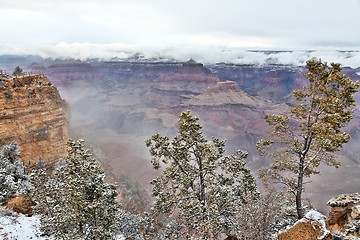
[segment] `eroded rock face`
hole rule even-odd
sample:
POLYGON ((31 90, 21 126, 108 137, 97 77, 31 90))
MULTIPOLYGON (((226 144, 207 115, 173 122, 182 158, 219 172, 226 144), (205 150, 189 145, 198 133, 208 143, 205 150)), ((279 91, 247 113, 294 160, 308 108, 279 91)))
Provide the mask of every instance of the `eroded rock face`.
POLYGON ((353 220, 360 220, 360 194, 358 193, 355 193, 351 194, 343 194, 336 196, 328 201, 327 205, 331 206, 331 210, 329 214, 328 224, 330 225, 334 225, 336 224, 340 226, 343 226, 353 220))
POLYGON ((68 123, 66 119, 64 111, 65 103, 61 98, 57 89, 45 76, 39 75, 33 75, 29 76, 13 77, 8 76, 0 81, 0 138, 1 144, 6 144, 16 139, 21 149, 23 162, 28 166, 36 162, 41 157, 47 162, 51 162, 66 155, 66 142, 68 138, 68 123))

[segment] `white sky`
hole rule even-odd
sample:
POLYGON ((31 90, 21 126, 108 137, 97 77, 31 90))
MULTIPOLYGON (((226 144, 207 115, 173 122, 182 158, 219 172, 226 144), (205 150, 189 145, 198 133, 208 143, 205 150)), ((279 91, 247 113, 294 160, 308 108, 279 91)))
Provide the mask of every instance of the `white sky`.
POLYGON ((43 55, 47 51, 57 51, 49 46, 56 46, 59 51, 71 51, 75 48, 92 49, 101 49, 105 51, 116 48, 120 55, 125 51, 131 51, 155 49, 162 51, 170 51, 174 48, 179 47, 189 51, 195 48, 213 47, 231 49, 236 48, 249 49, 336 50, 360 50, 360 0, 303 0, 299 1, 281 0, 127 0, 0 0, 0 54, 27 51, 40 51, 43 55))

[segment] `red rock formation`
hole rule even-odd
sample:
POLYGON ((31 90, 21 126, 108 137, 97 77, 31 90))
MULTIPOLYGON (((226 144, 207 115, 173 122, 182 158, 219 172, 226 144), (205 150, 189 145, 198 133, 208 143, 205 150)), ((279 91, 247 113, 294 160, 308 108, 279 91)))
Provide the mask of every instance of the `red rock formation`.
POLYGON ((51 162, 58 159, 66 154, 66 142, 68 138, 68 124, 63 109, 66 103, 62 100, 56 87, 52 85, 46 77, 38 75, 27 76, 15 78, 8 78, 0 82, 0 140, 3 145, 15 140, 17 141, 22 152, 22 159, 26 165, 30 165, 34 163, 41 157, 47 162, 51 162))
POLYGON ((210 87, 207 91, 208 92, 212 92, 216 93, 224 91, 233 91, 240 92, 240 90, 239 86, 236 82, 228 80, 227 81, 219 82, 215 85, 217 86, 210 87))
MULTIPOLYGON (((85 80, 94 82, 98 82, 101 80, 98 73, 94 67, 87 63, 75 61, 71 61, 69 62, 63 62, 56 64, 51 65, 45 70, 46 74, 56 81, 56 85, 58 86, 62 85, 66 86, 70 85, 79 80, 85 80)), ((37 71, 36 67, 33 71, 37 71)))
POLYGON ((195 62, 194 60, 190 60, 184 64, 175 72, 176 73, 163 75, 158 78, 159 81, 168 81, 175 82, 179 81, 184 82, 192 82, 215 83, 221 80, 208 69, 203 66, 203 64, 195 62))
POLYGON ((232 81, 225 81, 223 82, 217 82, 216 85, 208 87, 205 91, 198 95, 190 99, 183 104, 186 105, 198 105, 196 106, 203 105, 214 106, 228 104, 237 104, 241 105, 262 107, 264 104, 258 100, 254 97, 250 97, 248 94, 241 90, 236 82, 232 81))

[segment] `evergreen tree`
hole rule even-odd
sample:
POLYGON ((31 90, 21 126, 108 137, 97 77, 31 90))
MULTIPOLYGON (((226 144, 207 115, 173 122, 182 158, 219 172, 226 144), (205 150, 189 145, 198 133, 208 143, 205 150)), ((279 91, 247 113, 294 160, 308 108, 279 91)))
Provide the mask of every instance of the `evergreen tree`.
POLYGON ((0 204, 3 204, 13 197, 18 194, 23 194, 28 195, 31 189, 31 185, 29 179, 22 161, 20 157, 20 151, 17 143, 14 141, 8 145, 3 146, 2 150, 0 150, 0 200, 0 204))
POLYGON ((17 66, 14 70, 13 75, 15 76, 19 76, 23 74, 23 69, 19 66, 17 66))
POLYGON ((319 173, 318 168, 321 162, 331 166, 339 167, 340 163, 333 154, 340 149, 344 143, 348 142, 351 136, 343 130, 344 125, 352 119, 353 109, 350 107, 355 106, 355 100, 354 95, 358 90, 360 83, 352 80, 341 73, 341 69, 340 64, 333 63, 329 66, 319 60, 314 59, 307 62, 306 66, 307 72, 303 74, 309 81, 308 85, 293 92, 299 104, 291 109, 291 113, 279 115, 273 114, 266 114, 265 119, 271 127, 269 139, 258 140, 257 147, 261 154, 265 155, 269 155, 275 159, 270 168, 261 170, 260 175, 263 179, 272 181, 283 184, 294 195, 298 217, 302 218, 304 215, 302 203, 302 193, 304 189, 304 178, 319 173))
POLYGON ((117 218, 117 233, 127 239, 138 240, 144 240, 144 239, 141 233, 141 229, 143 224, 143 219, 138 215, 130 213, 121 209, 118 213, 117 218))
POLYGON ((114 185, 109 184, 104 181, 105 176, 98 163, 92 155, 90 151, 84 148, 83 140, 74 141, 70 140, 68 143, 68 156, 57 164, 51 177, 47 177, 44 169, 37 169, 32 173, 31 178, 33 183, 36 187, 33 198, 37 204, 35 210, 41 214, 41 229, 45 234, 50 235, 57 239, 110 239, 115 235, 116 222, 116 218, 119 208, 115 198, 117 194, 114 185))
POLYGON ((153 195, 155 199, 153 209, 146 219, 158 221, 152 228, 147 228, 147 234, 154 235, 161 239, 186 239, 192 237, 199 239, 212 239, 223 233, 230 235, 234 232, 233 219, 239 210, 249 198, 255 199, 258 195, 255 181, 250 171, 246 166, 245 159, 249 153, 242 151, 238 151, 237 155, 224 156, 226 142, 214 137, 209 141, 203 137, 202 128, 197 119, 189 110, 181 114, 179 121, 179 133, 170 141, 168 137, 155 134, 145 142, 152 156, 152 164, 155 169, 159 169, 161 165, 165 165, 162 175, 151 181, 153 195))

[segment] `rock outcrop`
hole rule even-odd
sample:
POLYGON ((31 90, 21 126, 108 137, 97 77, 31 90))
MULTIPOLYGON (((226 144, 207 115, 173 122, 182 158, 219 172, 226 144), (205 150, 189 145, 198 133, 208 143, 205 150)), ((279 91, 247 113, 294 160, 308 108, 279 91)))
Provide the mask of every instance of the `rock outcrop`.
POLYGON ((161 81, 170 81, 175 82, 179 81, 192 82, 197 81, 195 82, 211 83, 215 83, 219 81, 219 78, 208 69, 203 66, 203 64, 195 62, 194 60, 190 60, 186 62, 174 73, 163 75, 158 79, 161 81))
POLYGON ((306 215, 287 230, 278 235, 278 240, 283 240, 330 239, 359 239, 360 235, 360 193, 354 193, 352 194, 343 194, 336 196, 331 199, 327 203, 331 208, 328 218, 314 210, 309 211, 306 215))
POLYGON ((32 216, 33 215, 33 211, 32 206, 34 206, 35 203, 32 200, 30 196, 20 194, 14 197, 7 202, 6 207, 18 213, 20 213, 24 214, 28 216, 32 216))
POLYGON ((199 106, 208 105, 214 106, 228 104, 263 107, 264 105, 263 103, 255 99, 255 97, 251 97, 246 93, 240 89, 239 85, 236 82, 227 80, 228 81, 217 82, 215 86, 208 87, 205 91, 200 94, 195 96, 184 103, 184 105, 195 105, 199 106))
POLYGON ((331 206, 331 210, 329 214, 328 224, 330 225, 334 225, 336 224, 341 227, 349 223, 354 220, 359 220, 360 222, 360 194, 358 193, 354 193, 352 194, 343 194, 336 196, 328 201, 327 205, 331 206))
POLYGON ((57 88, 49 81, 47 77, 40 75, 28 75, 19 77, 3 76, 0 82, 0 144, 7 144, 13 140, 17 141, 22 152, 22 158, 26 166, 36 163, 39 158, 43 158, 47 162, 52 162, 66 154, 66 142, 68 138, 68 123, 64 112, 65 102, 61 98, 57 88))
POLYGON ((333 239, 330 234, 329 230, 326 229, 325 221, 326 217, 320 213, 314 210, 310 210, 305 216, 305 217, 296 222, 293 226, 277 236, 279 240, 310 240, 319 239, 328 240, 333 239))

